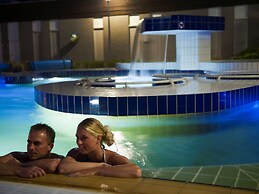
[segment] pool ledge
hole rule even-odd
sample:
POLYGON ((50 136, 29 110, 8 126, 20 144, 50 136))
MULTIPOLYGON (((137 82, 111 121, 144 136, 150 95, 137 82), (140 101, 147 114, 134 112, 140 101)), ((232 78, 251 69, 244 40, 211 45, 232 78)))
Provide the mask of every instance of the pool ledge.
POLYGON ((92 191, 95 193, 120 193, 143 194, 147 194, 168 193, 172 194, 197 193, 216 194, 214 193, 235 194, 241 193, 244 194, 256 193, 256 191, 251 190, 231 188, 229 187, 215 186, 203 184, 199 184, 177 181, 163 180, 159 179, 143 178, 119 178, 96 176, 92 176, 75 178, 64 176, 65 175, 48 174, 48 175, 41 177, 33 179, 28 179, 11 176, 0 176, 0 184, 4 184, 5 180, 11 183, 13 182, 21 184, 42 185, 51 187, 56 188, 63 188, 72 189, 75 191, 84 191, 88 193, 92 191))

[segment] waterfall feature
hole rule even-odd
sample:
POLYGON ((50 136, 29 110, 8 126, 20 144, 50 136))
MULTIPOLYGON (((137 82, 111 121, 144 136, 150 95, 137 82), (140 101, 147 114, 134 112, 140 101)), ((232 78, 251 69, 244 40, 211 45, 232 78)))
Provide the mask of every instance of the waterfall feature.
POLYGON ((140 39, 142 23, 145 20, 141 19, 138 24, 136 28, 135 36, 134 37, 132 50, 130 66, 130 71, 129 76, 136 76, 135 72, 134 71, 137 60, 137 54, 140 48, 139 43, 140 45, 140 39))

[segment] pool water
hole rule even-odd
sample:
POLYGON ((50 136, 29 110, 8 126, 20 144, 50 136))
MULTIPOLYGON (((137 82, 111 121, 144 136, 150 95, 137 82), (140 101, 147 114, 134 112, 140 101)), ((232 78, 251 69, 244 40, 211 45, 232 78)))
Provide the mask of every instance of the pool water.
POLYGON ((244 106, 218 113, 183 115, 161 116, 119 117, 97 116, 62 113, 46 109, 38 105, 34 100, 34 86, 38 84, 54 81, 52 80, 46 80, 38 81, 33 84, 17 85, 5 85, 2 78, 0 84, 0 155, 16 150, 21 151, 25 151, 28 131, 31 125, 39 122, 48 124, 56 130, 56 141, 53 151, 65 155, 71 148, 76 146, 75 139, 75 133, 77 124, 87 117, 94 117, 102 121, 105 125, 109 125, 115 136, 116 145, 114 145, 109 148, 122 154, 128 157, 134 162, 138 163, 143 169, 148 168, 182 167, 191 166, 221 165, 255 163, 259 163, 259 102, 252 103, 244 106))

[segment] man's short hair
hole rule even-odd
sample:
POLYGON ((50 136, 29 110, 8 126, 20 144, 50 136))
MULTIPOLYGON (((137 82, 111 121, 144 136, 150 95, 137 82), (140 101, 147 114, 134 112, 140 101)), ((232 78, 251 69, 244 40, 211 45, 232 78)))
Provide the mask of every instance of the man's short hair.
POLYGON ((53 128, 46 124, 38 123, 36 124, 31 126, 30 131, 30 132, 32 131, 36 131, 45 130, 49 143, 54 143, 55 137, 55 130, 54 132, 53 128))

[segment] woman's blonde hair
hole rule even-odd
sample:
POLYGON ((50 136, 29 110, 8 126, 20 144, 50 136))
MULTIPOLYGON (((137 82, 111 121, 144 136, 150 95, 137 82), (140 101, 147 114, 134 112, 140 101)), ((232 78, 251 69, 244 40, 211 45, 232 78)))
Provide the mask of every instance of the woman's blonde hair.
POLYGON ((104 147, 103 143, 104 143, 109 146, 111 146, 114 142, 114 134, 109 130, 108 126, 104 126, 100 121, 94 118, 86 118, 88 119, 84 119, 80 124, 79 122, 78 128, 83 128, 87 130, 89 132, 94 136, 96 137, 101 136, 101 146, 104 147))

